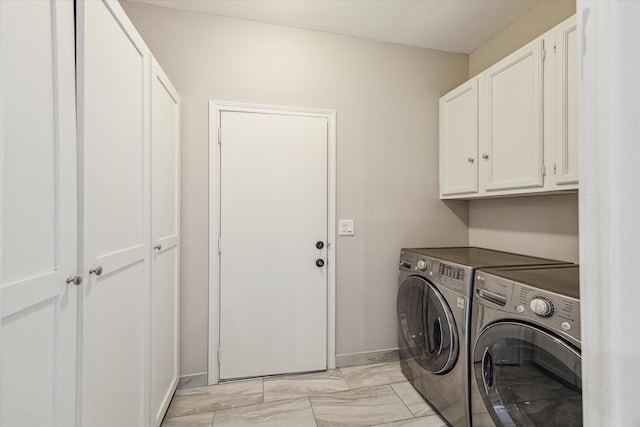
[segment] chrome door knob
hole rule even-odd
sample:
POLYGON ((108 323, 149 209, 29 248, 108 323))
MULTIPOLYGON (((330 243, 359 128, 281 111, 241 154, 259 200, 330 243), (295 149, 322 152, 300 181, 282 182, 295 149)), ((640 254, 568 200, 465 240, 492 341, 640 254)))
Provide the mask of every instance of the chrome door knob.
POLYGON ((89 270, 89 274, 94 274, 97 276, 101 276, 103 272, 103 268, 102 266, 99 266, 92 268, 89 270))

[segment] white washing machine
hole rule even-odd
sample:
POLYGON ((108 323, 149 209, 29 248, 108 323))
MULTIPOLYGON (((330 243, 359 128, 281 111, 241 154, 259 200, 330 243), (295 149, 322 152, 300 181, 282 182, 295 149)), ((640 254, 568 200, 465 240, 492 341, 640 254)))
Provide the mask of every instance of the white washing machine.
POLYGON ((465 426, 469 424, 469 350, 470 299, 475 269, 480 267, 555 264, 563 262, 474 247, 450 247, 446 248, 430 248, 402 249, 400 254, 399 285, 397 300, 397 310, 399 330, 399 354, 402 371, 407 378, 445 422, 454 426, 465 426))
POLYGON ((582 387, 580 325, 579 269, 577 265, 532 268, 484 269, 476 271, 475 289, 473 298, 471 392, 470 407, 472 426, 477 427, 510 426, 582 426, 582 387))

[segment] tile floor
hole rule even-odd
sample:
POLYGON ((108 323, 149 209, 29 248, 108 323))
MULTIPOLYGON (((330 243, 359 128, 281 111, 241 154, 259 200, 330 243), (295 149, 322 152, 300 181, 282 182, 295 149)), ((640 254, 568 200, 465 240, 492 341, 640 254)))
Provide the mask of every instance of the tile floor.
POLYGON ((162 427, 243 427, 248 426, 297 427, 381 426, 390 427, 441 427, 445 425, 424 401, 402 374, 398 362, 343 368, 333 371, 286 376, 269 377, 224 383, 219 385, 178 390, 169 407, 162 427))

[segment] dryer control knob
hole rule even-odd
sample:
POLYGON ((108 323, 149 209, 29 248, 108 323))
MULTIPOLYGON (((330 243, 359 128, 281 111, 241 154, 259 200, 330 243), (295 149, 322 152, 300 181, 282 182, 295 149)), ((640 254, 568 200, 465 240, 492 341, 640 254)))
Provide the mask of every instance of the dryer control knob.
POLYGON ((419 260, 417 264, 417 268, 422 271, 424 271, 426 270, 428 266, 426 261, 424 260, 419 260))
POLYGON ((555 308, 551 300, 547 298, 543 297, 536 297, 530 301, 530 307, 533 312, 537 315, 541 317, 546 317, 544 318, 550 317, 554 314, 555 308))

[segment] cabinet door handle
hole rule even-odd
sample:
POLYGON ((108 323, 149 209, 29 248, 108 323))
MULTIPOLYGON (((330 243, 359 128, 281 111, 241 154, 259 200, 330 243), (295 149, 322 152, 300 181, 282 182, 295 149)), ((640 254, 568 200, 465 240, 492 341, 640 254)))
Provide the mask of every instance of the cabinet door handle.
POLYGON ((81 284, 83 282, 83 278, 82 275, 78 274, 77 274, 74 276, 69 277, 66 279, 66 283, 73 283, 77 286, 81 284))
POLYGON ((474 158, 470 157, 466 160, 470 163, 473 164, 474 160, 474 158))
POLYGON ((162 245, 160 244, 157 245, 152 248, 159 251, 162 249, 162 245))
POLYGON ((98 266, 98 267, 91 268, 89 271, 90 274, 94 274, 97 276, 101 276, 103 272, 103 270, 102 266, 98 266))
POLYGON ((489 159, 489 155, 487 154, 483 154, 482 157, 484 160, 488 160, 489 159))

